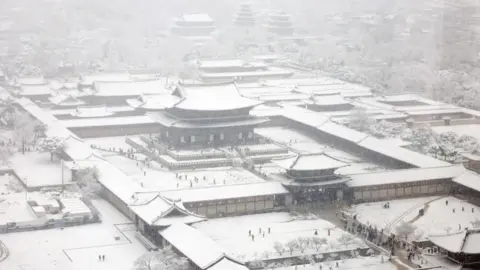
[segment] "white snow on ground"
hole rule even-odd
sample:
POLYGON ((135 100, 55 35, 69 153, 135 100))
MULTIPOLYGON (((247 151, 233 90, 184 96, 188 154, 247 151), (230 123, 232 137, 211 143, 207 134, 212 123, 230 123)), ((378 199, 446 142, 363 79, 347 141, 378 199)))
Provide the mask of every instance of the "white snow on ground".
POLYGON ((322 152, 328 148, 326 145, 319 143, 313 139, 306 135, 298 131, 290 129, 279 127, 269 127, 265 128, 256 128, 254 132, 264 137, 268 138, 281 144, 287 145, 295 151, 302 153, 318 153, 322 152))
POLYGON ((471 136, 477 139, 478 140, 480 140, 480 125, 476 124, 473 124, 469 125, 462 125, 442 126, 436 126, 432 127, 433 130, 437 132, 453 132, 459 135, 464 135, 471 136))
POLYGON ((110 156, 105 158, 115 166, 131 177, 135 181, 141 184, 143 183, 144 188, 155 190, 162 190, 183 189, 190 188, 190 182, 192 182, 192 187, 200 187, 216 185, 225 185, 264 182, 264 180, 253 174, 241 168, 236 168, 226 167, 220 168, 198 169, 190 171, 174 172, 168 171, 155 162, 151 162, 149 167, 142 162, 129 159, 123 156, 110 156), (177 174, 182 177, 177 179, 177 174), (197 181, 194 180, 197 176, 197 181))
MULTIPOLYGON (((318 232, 318 237, 327 239, 327 245, 322 247, 319 252, 326 252, 338 250, 352 249, 364 245, 361 240, 357 239, 347 246, 338 242, 338 238, 347 233, 337 227, 333 224, 327 221, 321 219, 309 220, 294 220, 290 214, 286 213, 269 213, 267 214, 262 214, 234 217, 214 219, 192 225, 210 237, 226 250, 232 255, 242 259, 251 260, 264 256, 267 252, 269 257, 280 256, 275 252, 274 245, 277 241, 284 244, 291 240, 295 240, 299 237, 313 237, 316 229, 318 232), (249 235, 249 229, 254 235, 254 242, 249 235), (268 228, 272 230, 268 234, 268 228), (330 236, 327 235, 330 228, 330 236)), ((294 254, 301 252, 297 251, 294 254)))
POLYGON ((147 250, 136 240, 134 225, 128 225, 129 220, 108 203, 102 200, 98 200, 93 203, 102 215, 102 223, 59 229, 44 230, 28 232, 6 234, 2 235, 2 240, 10 251, 10 255, 1 265, 0 269, 56 270, 131 270, 135 260, 147 250), (98 255, 105 255, 106 261, 98 262, 98 255), (115 237, 120 237, 120 240, 115 240, 115 237))
POLYGON ((325 262, 321 263, 317 263, 312 265, 299 266, 297 267, 293 266, 274 268, 276 270, 296 270, 294 269, 311 270, 325 269, 327 270, 331 268, 337 270, 395 270, 398 268, 390 262, 388 262, 386 256, 383 256, 384 262, 382 262, 381 256, 374 256, 372 257, 360 257, 352 259, 325 262), (336 265, 338 261, 339 266, 337 269, 336 265), (322 266, 322 268, 319 267, 322 266))
POLYGON ((0 195, 5 195, 7 194, 19 192, 23 190, 23 187, 18 178, 15 177, 15 175, 6 173, 8 174, 6 174, 0 175, 0 195))
POLYGON ((364 224, 372 224, 370 225, 375 226, 380 230, 388 226, 393 223, 391 222, 398 223, 403 219, 397 220, 398 218, 403 216, 410 211, 412 211, 416 214, 418 214, 417 208, 422 207, 426 202, 439 197, 425 197, 421 198, 406 199, 390 201, 390 208, 387 209, 382 206, 386 203, 386 201, 374 202, 358 204, 352 206, 351 211, 352 212, 357 214, 357 220, 364 224))
MULTIPOLYGON (((447 230, 454 232, 460 229, 462 230, 467 227, 472 229, 473 227, 471 223, 477 220, 480 220, 480 207, 478 207, 465 201, 463 201, 453 197, 449 197, 444 199, 434 201, 430 203, 428 208, 427 208, 424 216, 417 219, 413 224, 418 227, 419 233, 422 233, 425 237, 429 234, 442 234, 447 233, 447 230), (448 199, 448 205, 445 204, 448 199), (453 211, 455 208, 455 214, 453 211)), ((416 218, 419 208, 411 213, 405 217, 405 221, 410 221, 416 218)))
POLYGON ((70 184, 72 177, 71 171, 64 165, 62 174, 62 166, 60 161, 56 158, 52 161, 50 161, 50 153, 30 152, 26 152, 24 156, 22 153, 17 153, 11 157, 12 167, 20 179, 26 186, 31 187, 56 186, 70 184))
POLYGON ((371 203, 365 203, 352 206, 352 211, 357 213, 357 219, 364 224, 371 224, 379 229, 390 227, 390 232, 395 233, 396 227, 403 221, 413 223, 417 228, 415 235, 422 238, 427 238, 429 234, 444 234, 448 231, 453 232, 457 231, 466 227, 473 228, 472 222, 480 219, 480 208, 465 201, 452 197, 440 198, 442 197, 426 197, 422 198, 408 199, 390 201, 390 209, 382 208, 386 201, 371 203), (425 203, 430 201, 423 217, 418 217, 419 210, 425 207, 425 203), (444 203, 448 200, 448 206, 444 203), (452 210, 455 209, 455 214, 452 210))

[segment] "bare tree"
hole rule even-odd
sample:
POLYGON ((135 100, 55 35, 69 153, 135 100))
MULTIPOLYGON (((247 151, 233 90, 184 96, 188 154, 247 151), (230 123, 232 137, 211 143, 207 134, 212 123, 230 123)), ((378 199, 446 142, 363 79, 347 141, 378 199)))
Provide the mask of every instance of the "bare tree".
POLYGON ((294 239, 290 240, 290 241, 286 243, 286 247, 287 247, 290 253, 291 256, 293 252, 293 251, 299 248, 298 243, 298 241, 294 239))
POLYGON ((323 245, 327 244, 327 240, 326 238, 314 237, 311 240, 311 242, 313 246, 316 250, 317 251, 319 251, 320 247, 323 245))
POLYGON ((297 237, 298 247, 302 254, 306 250, 310 243, 310 238, 306 237, 297 237))
POLYGON ((166 247, 158 251, 146 253, 137 259, 134 264, 135 270, 189 270, 189 263, 187 259, 176 254, 171 247, 166 247))
POLYGON ((281 256, 285 249, 283 244, 282 243, 277 241, 277 242, 274 243, 274 248, 279 255, 281 256))
POLYGON ((367 114, 365 109, 359 108, 361 109, 356 109, 352 111, 349 115, 349 121, 348 126, 356 130, 363 131, 367 131, 370 126, 373 122, 369 117, 367 114))
POLYGON ((414 234, 417 228, 416 226, 408 222, 403 221, 396 227, 396 231, 397 233, 400 237, 404 237, 406 239, 413 234, 414 234))
POLYGON ((346 247, 354 241, 354 237, 350 234, 346 233, 342 234, 338 239, 338 243, 339 242, 344 245, 346 246, 344 247, 346 247))
POLYGON ((45 138, 41 138, 37 143, 37 148, 41 151, 50 153, 50 161, 53 161, 54 156, 57 154, 61 154, 63 151, 65 146, 64 141, 63 139, 56 137, 49 137, 45 138))
POLYGON ((19 113, 15 115, 14 120, 14 134, 16 139, 20 141, 22 154, 25 154, 27 144, 33 141, 35 137, 35 123, 34 121, 28 114, 24 113, 19 113))

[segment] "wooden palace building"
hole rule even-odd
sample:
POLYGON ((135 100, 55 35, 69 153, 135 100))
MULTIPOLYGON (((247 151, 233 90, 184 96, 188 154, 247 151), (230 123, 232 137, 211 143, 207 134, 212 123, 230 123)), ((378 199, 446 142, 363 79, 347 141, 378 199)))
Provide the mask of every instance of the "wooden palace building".
POLYGON ((253 129, 258 125, 267 122, 268 118, 253 117, 249 113, 253 107, 262 103, 261 101, 246 98, 240 95, 234 83, 228 85, 179 87, 172 93, 180 98, 179 102, 170 107, 158 112, 152 113, 151 116, 156 122, 160 124, 160 130, 159 139, 161 143, 171 148, 178 148, 196 146, 204 147, 209 146, 234 145, 241 144, 255 140, 253 129))
POLYGON ((468 265, 474 265, 478 266, 480 263, 480 247, 478 244, 480 241, 480 229, 474 229, 470 230, 467 228, 458 232, 440 235, 430 235, 429 240, 439 249, 440 253, 445 254, 447 258, 457 263, 465 266, 468 265))
POLYGON ((336 170, 349 165, 324 154, 309 154, 307 155, 298 155, 294 157, 283 159, 272 160, 276 165, 286 170, 286 172, 278 178, 282 178, 284 186, 292 192, 294 198, 299 202, 309 202, 343 200, 343 192, 345 184, 350 179, 334 173, 336 170))

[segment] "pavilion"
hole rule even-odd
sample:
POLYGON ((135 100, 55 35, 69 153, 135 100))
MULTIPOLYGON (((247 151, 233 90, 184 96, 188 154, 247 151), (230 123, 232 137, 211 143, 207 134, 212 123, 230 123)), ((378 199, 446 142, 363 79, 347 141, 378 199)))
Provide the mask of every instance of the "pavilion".
POLYGON ((335 174, 335 170, 349 165, 347 164, 322 153, 323 154, 317 154, 299 155, 283 159, 272 160, 276 165, 286 170, 285 174, 279 177, 283 178, 284 186, 291 190, 297 200, 306 201, 333 200, 342 199, 343 195, 344 184, 351 179, 335 174))
POLYGON ((292 21, 290 15, 284 12, 277 12, 270 14, 266 27, 268 31, 268 32, 281 36, 293 36, 294 32, 294 29, 292 21))
POLYGON ((249 113, 253 107, 262 103, 261 101, 246 98, 240 95, 234 83, 226 85, 188 87, 180 86, 172 94, 180 98, 177 103, 163 111, 156 112, 150 115, 156 122, 160 124, 160 133, 159 139, 161 143, 169 147, 177 148, 193 146, 199 146, 203 147, 208 146, 235 145, 249 142, 255 140, 253 129, 258 125, 267 122, 267 118, 252 117, 249 113))

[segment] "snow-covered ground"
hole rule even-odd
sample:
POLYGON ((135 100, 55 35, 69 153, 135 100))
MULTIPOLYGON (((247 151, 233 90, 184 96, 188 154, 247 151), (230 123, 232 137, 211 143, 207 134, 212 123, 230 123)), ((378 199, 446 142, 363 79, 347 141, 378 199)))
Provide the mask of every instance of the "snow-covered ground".
MULTIPOLYGON (((352 237, 352 241, 349 245, 341 244, 338 239, 347 233, 329 222, 321 219, 307 220, 295 220, 293 216, 288 213, 270 213, 266 214, 262 214, 234 217, 214 219, 192 225, 196 228, 210 237, 232 255, 238 258, 248 260, 264 257, 267 253, 269 257, 276 256, 281 256, 274 250, 274 245, 277 241, 284 245, 291 240, 295 240, 301 237, 314 237, 315 230, 318 232, 318 237, 326 239, 327 244, 321 247, 318 253, 349 249, 355 248, 364 245, 362 241, 352 237), (253 241, 249 234, 250 230, 254 237, 253 241)), ((301 253, 297 249, 294 253, 301 253)))
POLYGON ((301 132, 290 129, 279 127, 269 127, 267 128, 259 128, 255 129, 256 133, 280 143, 288 146, 295 152, 301 154, 307 154, 324 153, 343 162, 350 164, 350 166, 339 169, 337 172, 341 174, 346 174, 367 173, 375 171, 382 171, 384 168, 374 163, 365 160, 359 157, 349 153, 333 148, 332 147, 318 142, 301 132))
POLYGON ((264 180, 253 174, 241 168, 233 168, 229 167, 202 169, 198 169, 190 171, 171 172, 162 167, 156 162, 151 162, 149 167, 142 162, 129 159, 123 156, 118 155, 106 157, 107 160, 126 174, 132 177, 133 180, 143 185, 144 188, 155 190, 166 190, 190 188, 190 181, 193 187, 199 187, 217 185, 225 185, 264 182, 264 180))
POLYGON ((320 263, 306 265, 297 267, 293 266, 274 268, 276 270, 296 270, 294 269, 311 270, 325 269, 327 270, 331 268, 337 270, 395 270, 398 268, 391 263, 387 261, 387 257, 383 256, 383 263, 382 260, 382 256, 375 256, 371 257, 359 257, 352 259, 343 260, 337 261, 332 261, 320 263), (338 267, 336 266, 338 262, 338 267))
POLYGON ((386 202, 365 203, 353 206, 353 212, 357 213, 357 219, 364 224, 371 224, 379 229, 389 227, 391 232, 395 233, 396 228, 402 221, 412 223, 416 228, 415 235, 422 238, 426 238, 430 234, 442 234, 448 231, 453 232, 466 227, 473 228, 472 222, 480 219, 480 208, 465 201, 452 197, 440 198, 442 197, 426 197, 422 198, 409 199, 390 201, 390 208, 386 209, 382 207, 386 202), (424 216, 418 217, 419 209, 425 209, 424 216), (445 204, 448 199, 448 205, 445 204))
POLYGON ((328 149, 328 146, 320 143, 311 138, 307 135, 295 130, 281 127, 268 127, 264 128, 256 128, 255 133, 284 145, 287 145, 291 148, 296 152, 303 153, 320 153, 328 149))
POLYGON ((8 174, 6 174, 0 175, 0 195, 4 195, 12 193, 20 192, 24 189, 18 178, 15 177, 15 175, 6 173, 8 174))
POLYGON ((102 223, 75 227, 27 232, 6 234, 2 235, 2 240, 10 251, 10 256, 0 264, 0 269, 65 270, 131 270, 135 260, 147 251, 135 238, 135 229, 133 225, 127 224, 129 220, 108 203, 102 200, 98 200, 93 203, 102 215, 102 223), (97 261, 99 255, 105 255, 106 260, 101 262, 97 261), (119 236, 119 240, 114 239, 119 236))
POLYGON ((20 179, 26 186, 31 187, 55 186, 66 185, 72 183, 72 175, 70 170, 66 166, 62 166, 61 162, 56 158, 51 162, 49 153, 33 152, 26 152, 24 156, 22 153, 17 153, 12 156, 10 160, 12 165, 12 167, 20 179))
POLYGON ((471 124, 469 125, 461 125, 441 126, 436 126, 432 127, 433 130, 440 133, 447 132, 453 132, 459 135, 465 135, 473 137, 480 141, 480 125, 476 124, 471 124))
POLYGON ((390 226, 394 223, 393 226, 401 221, 404 216, 411 211, 415 214, 419 214, 415 209, 422 207, 425 203, 439 197, 424 197, 422 198, 404 199, 400 200, 388 201, 391 207, 387 209, 382 206, 387 202, 385 201, 365 203, 353 205, 351 211, 357 214, 357 220, 364 224, 375 226, 380 230, 390 226))
MULTIPOLYGON (((454 232, 460 230, 462 230, 467 227, 473 229, 472 222, 480 220, 480 207, 478 207, 465 201, 463 201, 453 197, 449 197, 444 199, 438 200, 431 202, 425 212, 424 216, 417 219, 412 223, 418 228, 419 232, 425 236, 429 234, 442 234, 448 231, 454 232), (446 201, 448 201, 448 205, 446 205, 446 201)), ((411 221, 415 219, 420 208, 413 211, 403 219, 406 221, 411 221)))

